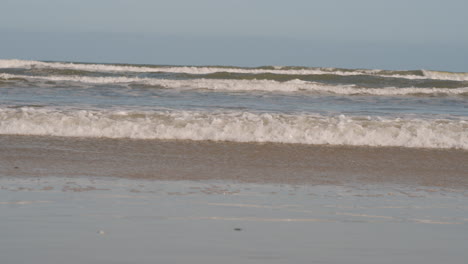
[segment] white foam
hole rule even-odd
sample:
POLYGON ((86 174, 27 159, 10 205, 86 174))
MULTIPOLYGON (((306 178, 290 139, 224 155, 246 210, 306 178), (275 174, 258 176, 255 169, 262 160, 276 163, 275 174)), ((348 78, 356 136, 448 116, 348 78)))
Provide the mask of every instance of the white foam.
POLYGON ((338 116, 327 116, 304 114, 281 114, 238 112, 163 111, 123 111, 101 110, 72 110, 22 107, 24 108, 0 108, 0 134, 37 135, 44 135, 74 137, 90 137, 156 139, 204 140, 244 142, 267 142, 313 144, 416 147, 431 148, 453 148, 468 149, 468 122, 464 120, 379 118, 338 116))
POLYGON ((457 74, 453 73, 449 74, 434 74, 430 71, 424 71, 424 76, 418 75, 393 74, 378 69, 370 70, 359 69, 347 71, 331 68, 319 68, 287 69, 279 67, 275 67, 272 69, 250 68, 220 67, 186 66, 136 66, 104 64, 62 63, 64 62, 46 62, 27 60, 17 60, 0 60, 0 68, 24 68, 28 69, 35 68, 45 68, 79 70, 97 72, 137 72, 145 73, 154 72, 177 73, 183 73, 199 75, 217 73, 221 72, 247 74, 263 74, 268 73, 286 75, 321 75, 326 74, 343 76, 366 75, 373 75, 383 77, 413 79, 430 79, 453 80, 459 81, 462 80, 468 80, 468 73, 463 73, 457 74))
POLYGON ((324 93, 331 93, 345 95, 378 95, 382 96, 403 95, 413 95, 417 94, 430 95, 440 94, 447 95, 457 95, 468 94, 468 87, 458 88, 417 88, 413 87, 399 88, 395 87, 375 88, 360 88, 353 85, 330 85, 299 80, 294 80, 282 82, 271 80, 242 80, 220 79, 204 79, 178 80, 147 78, 131 77, 100 77, 78 76, 33 76, 9 74, 4 73, 0 75, 0 79, 9 79, 16 78, 49 81, 72 82, 91 84, 138 84, 156 86, 171 89, 200 89, 230 91, 259 91, 282 92, 293 92, 304 91, 324 93))
POLYGON ((459 81, 468 81, 468 73, 458 73, 448 72, 436 71, 422 70, 424 76, 430 79, 450 80, 459 81))
POLYGON ((359 75, 365 72, 371 73, 375 71, 372 70, 359 72, 350 71, 346 72, 341 71, 333 72, 331 70, 309 69, 281 69, 277 67, 273 69, 240 68, 228 67, 214 67, 192 66, 159 66, 155 67, 141 66, 111 65, 112 64, 90 64, 72 63, 50 62, 33 61, 23 60, 0 60, 0 68, 24 68, 28 69, 33 68, 45 68, 70 69, 88 71, 111 72, 160 72, 177 73, 200 74, 208 74, 221 72, 236 73, 259 74, 265 73, 284 74, 296 75, 323 74, 355 75, 359 75))

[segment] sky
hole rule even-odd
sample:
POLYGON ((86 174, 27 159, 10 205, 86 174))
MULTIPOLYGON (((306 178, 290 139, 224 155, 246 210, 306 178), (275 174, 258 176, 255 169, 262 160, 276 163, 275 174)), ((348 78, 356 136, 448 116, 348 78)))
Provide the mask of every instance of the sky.
POLYGON ((355 68, 406 69, 429 69, 468 72, 468 1, 464 0, 318 0, 291 0, 287 1, 265 0, 160 0, 1 0, 0 19, 0 58, 93 62, 157 64, 178 65, 228 65, 247 66, 280 65, 355 68))

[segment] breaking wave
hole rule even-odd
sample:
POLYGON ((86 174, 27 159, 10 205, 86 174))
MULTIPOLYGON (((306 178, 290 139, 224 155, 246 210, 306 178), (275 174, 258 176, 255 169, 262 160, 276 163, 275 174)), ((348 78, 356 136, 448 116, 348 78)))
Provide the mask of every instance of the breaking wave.
POLYGON ((300 80, 294 80, 282 82, 271 80, 241 80, 219 79, 202 79, 179 80, 148 78, 132 77, 100 77, 78 76, 34 76, 5 74, 0 74, 0 79, 9 80, 36 80, 60 82, 73 82, 91 84, 106 84, 129 85, 145 85, 171 89, 200 89, 230 91, 258 91, 281 92, 295 92, 304 91, 308 92, 329 93, 345 95, 378 95, 382 96, 405 95, 468 95, 468 87, 458 88, 418 88, 414 87, 400 88, 396 87, 374 88, 361 88, 354 85, 331 85, 300 80))
POLYGON ((430 79, 450 80, 459 81, 468 81, 468 73, 458 73, 450 72, 436 71, 422 70, 424 76, 430 79))
POLYGON ((59 62, 48 62, 25 60, 0 60, 0 68, 23 68, 27 69, 36 68, 61 69, 75 70, 95 72, 125 72, 148 73, 164 72, 169 73, 182 73, 200 75, 211 74, 221 72, 249 74, 262 74, 269 73, 281 75, 338 75, 342 76, 367 75, 395 78, 416 79, 451 80, 458 81, 468 81, 468 73, 458 73, 440 72, 424 70, 420 71, 396 71, 378 70, 356 69, 318 68, 292 67, 266 67, 252 68, 230 67, 185 66, 160 66, 138 65, 102 64, 69 63, 59 62))
POLYGON ((165 111, 126 111, 104 110, 78 110, 28 107, 16 108, 2 107, 0 111, 0 134, 35 135, 74 137, 88 137, 154 139, 203 140, 245 142, 262 142, 370 146, 392 146, 424 148, 451 148, 468 149, 468 122, 464 120, 405 118, 378 118, 351 116, 328 116, 304 114, 286 114, 242 112, 165 111))

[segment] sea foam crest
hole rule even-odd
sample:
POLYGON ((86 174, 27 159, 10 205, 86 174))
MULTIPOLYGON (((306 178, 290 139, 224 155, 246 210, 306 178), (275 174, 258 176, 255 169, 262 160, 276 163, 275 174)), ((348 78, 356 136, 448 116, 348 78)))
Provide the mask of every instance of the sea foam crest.
POLYGON ((58 62, 47 62, 27 60, 0 60, 0 68, 45 68, 68 69, 88 71, 109 72, 161 72, 176 73, 199 74, 201 75, 222 72, 234 73, 257 74, 269 73, 291 75, 308 75, 325 74, 348 75, 354 75, 373 74, 379 72, 379 70, 366 70, 344 71, 329 69, 312 68, 296 69, 284 69, 280 67, 276 67, 272 69, 250 68, 226 67, 183 66, 155 66, 151 67, 147 66, 127 65, 99 64, 68 63, 58 62))
POLYGON ((371 75, 383 77, 413 79, 434 79, 447 80, 464 81, 468 80, 468 73, 463 73, 435 74, 431 71, 423 71, 423 75, 389 73, 389 71, 360 69, 350 70, 343 70, 332 68, 301 68, 303 69, 294 68, 290 69, 281 67, 273 67, 272 69, 256 68, 222 67, 186 66, 148 66, 126 65, 104 64, 65 63, 63 62, 47 62, 27 60, 0 60, 0 68, 44 68, 78 70, 97 72, 139 72, 143 73, 148 72, 185 73, 199 75, 216 73, 221 72, 248 74, 263 74, 267 73, 285 75, 322 75, 326 74, 333 75, 349 76, 360 75, 371 75))
POLYGON ((302 91, 348 95, 378 95, 382 96, 422 94, 429 95, 441 94, 446 95, 463 95, 468 94, 468 87, 460 88, 417 88, 413 87, 401 88, 394 87, 378 88, 360 88, 353 85, 329 85, 316 82, 303 81, 298 79, 282 82, 271 80, 241 80, 219 79, 202 79, 178 80, 147 78, 133 77, 99 77, 77 76, 34 76, 5 74, 0 74, 0 79, 22 79, 65 82, 73 82, 91 84, 123 84, 121 85, 136 84, 155 86, 171 89, 200 89, 230 91, 258 91, 281 92, 295 92, 302 91))
POLYGON ((468 81, 468 73, 460 73, 448 72, 438 71, 422 70, 424 76, 430 79, 450 80, 459 81, 468 81))
POLYGON ((266 142, 312 144, 419 147, 426 148, 453 148, 468 149, 468 124, 465 120, 380 118, 341 116, 328 116, 301 114, 296 115, 284 114, 240 112, 160 111, 123 111, 101 110, 72 110, 25 107, 21 108, 0 108, 0 134, 37 135, 76 137, 89 137, 155 139, 204 140, 244 142, 266 142))

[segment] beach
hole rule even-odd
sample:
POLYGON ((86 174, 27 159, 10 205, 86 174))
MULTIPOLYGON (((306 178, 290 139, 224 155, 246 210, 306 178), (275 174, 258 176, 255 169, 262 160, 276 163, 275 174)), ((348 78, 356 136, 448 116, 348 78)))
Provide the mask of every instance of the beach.
POLYGON ((0 167, 0 206, 2 211, 0 253, 5 263, 155 263, 236 263, 396 263, 463 263, 466 258, 466 228, 468 220, 467 158, 467 151, 393 148, 356 148, 286 144, 259 144, 219 142, 170 141, 9 136, 1 136, 0 167))

